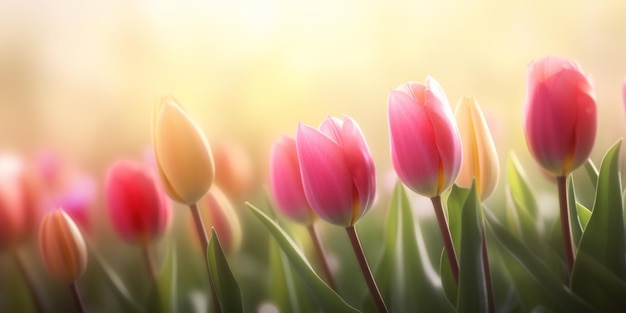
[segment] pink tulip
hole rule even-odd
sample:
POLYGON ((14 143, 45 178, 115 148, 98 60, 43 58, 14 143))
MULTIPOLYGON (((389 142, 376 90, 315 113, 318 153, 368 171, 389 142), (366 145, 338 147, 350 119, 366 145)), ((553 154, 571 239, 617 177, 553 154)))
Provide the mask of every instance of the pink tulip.
POLYGON ((130 242, 138 242, 145 245, 161 236, 164 232, 169 222, 171 211, 167 203, 167 198, 163 190, 159 189, 156 175, 148 165, 130 160, 123 160, 115 163, 108 171, 106 179, 106 197, 109 215, 114 228, 121 237, 130 242))
MULTIPOLYGON (((232 203, 224 192, 214 183, 207 194, 198 202, 199 210, 207 229, 215 228, 218 237, 221 245, 225 253, 230 254, 234 253, 240 249, 242 238, 242 228, 234 207, 232 203)), ((199 247, 201 241, 199 239, 196 232, 192 232, 199 247)), ((190 223, 190 230, 194 230, 192 226, 190 223)), ((210 232, 208 236, 212 236, 210 232)))
POLYGON ((302 181, 307 201, 318 216, 331 223, 348 227, 353 225, 364 214, 370 209, 374 201, 376 180, 373 160, 362 133, 355 121, 348 117, 341 119, 328 117, 321 125, 319 130, 302 124, 297 125, 296 143, 302 177, 302 181))
POLYGON ((394 167, 400 179, 406 185, 414 191, 425 196, 432 198, 438 196, 454 182, 460 171, 462 160, 462 146, 459 132, 447 98, 442 88, 434 78, 427 77, 425 84, 410 82, 405 84, 390 92, 388 103, 388 113, 391 147, 391 154, 394 167))
POLYGON ((270 189, 279 211, 284 215, 297 222, 305 224, 310 224, 315 220, 315 215, 312 210, 306 199, 305 192, 302 184, 302 180, 295 139, 291 137, 283 136, 273 145, 270 157, 270 189))
POLYGON ((565 176, 584 163, 591 153, 595 138, 597 125, 595 94, 589 78, 583 72, 580 66, 574 61, 554 56, 549 56, 534 62, 528 67, 528 85, 525 103, 524 122, 526 139, 530 152, 540 165, 549 172, 556 176, 565 176))
POLYGON ((21 159, 12 155, 2 155, 0 158, 0 251, 18 244, 23 238, 26 233, 27 221, 27 211, 24 209, 25 205, 21 181, 24 164, 21 159))

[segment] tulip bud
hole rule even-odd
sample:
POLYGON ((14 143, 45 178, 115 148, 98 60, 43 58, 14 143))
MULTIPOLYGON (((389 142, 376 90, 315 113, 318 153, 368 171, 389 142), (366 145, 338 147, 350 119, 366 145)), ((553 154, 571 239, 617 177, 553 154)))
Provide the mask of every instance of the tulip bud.
POLYGON ((105 189, 109 215, 114 228, 121 237, 130 242, 138 242, 144 245, 158 238, 165 232, 171 217, 171 209, 165 194, 158 186, 155 174, 148 165, 130 160, 123 160, 117 162, 108 170, 105 189))
POLYGON ((556 56, 549 56, 534 62, 528 68, 528 84, 525 103, 524 120, 525 132, 527 144, 532 155, 541 166, 555 176, 565 176, 585 162, 589 156, 593 147, 597 125, 595 93, 589 79, 576 62, 556 56))
POLYGON ((26 234, 27 220, 27 211, 24 209, 25 205, 22 187, 22 181, 23 163, 19 157, 11 155, 2 155, 0 158, 0 251, 4 249, 18 244, 26 234))
POLYGON ((482 200, 485 200, 494 190, 498 181, 499 171, 499 167, 498 158, 494 142, 485 119, 478 103, 474 97, 463 97, 459 102, 456 108, 455 116, 460 133, 463 151, 463 159, 459 175, 456 181, 458 185, 468 188, 472 187, 472 180, 475 179, 476 188, 482 200))
POLYGON ((230 197, 234 200, 243 200, 249 195, 254 186, 255 180, 253 163, 249 155, 244 146, 239 143, 232 141, 221 141, 211 144, 216 169, 215 182, 230 197))
POLYGON ((41 224, 39 234, 39 248, 44 262, 50 274, 69 283, 76 281, 86 269, 87 261, 87 249, 83 238, 77 226, 67 214, 60 209, 47 213, 44 217, 41 224))
POLYGON ((438 196, 454 182, 460 170, 462 159, 462 146, 459 132, 447 98, 444 91, 437 81, 431 77, 427 77, 425 84, 410 82, 405 84, 390 92, 388 103, 388 113, 392 161, 397 174, 402 182, 414 191, 430 198, 438 196))
MULTIPOLYGON (((217 185, 213 185, 208 192, 198 203, 198 207, 204 223, 209 230, 214 227, 219 238, 221 246, 227 254, 233 253, 238 250, 241 245, 242 237, 242 229, 237 215, 231 202, 223 191, 217 185)), ((197 232, 193 231, 193 235, 197 238, 197 232)), ((193 220, 189 221, 193 224, 193 220)), ((194 227, 189 228, 193 230, 194 227)))
POLYGON ((174 200, 189 205, 195 204, 199 200, 207 193, 214 179, 214 166, 213 159, 209 145, 199 126, 193 121, 189 115, 177 102, 174 98, 164 97, 156 106, 154 128, 154 149, 160 177, 167 193, 174 200))
POLYGON ((270 157, 270 189, 278 209, 282 214, 297 222, 305 224, 312 224, 316 217, 307 201, 303 186, 295 139, 291 137, 283 136, 273 145, 270 157))
POLYGON ((376 181, 374 164, 371 154, 360 129, 354 120, 346 116, 342 119, 328 117, 321 125, 319 130, 302 124, 297 125, 296 143, 302 178, 302 182, 307 201, 318 216, 331 223, 343 226, 353 226, 359 218, 371 208, 375 197, 376 181))

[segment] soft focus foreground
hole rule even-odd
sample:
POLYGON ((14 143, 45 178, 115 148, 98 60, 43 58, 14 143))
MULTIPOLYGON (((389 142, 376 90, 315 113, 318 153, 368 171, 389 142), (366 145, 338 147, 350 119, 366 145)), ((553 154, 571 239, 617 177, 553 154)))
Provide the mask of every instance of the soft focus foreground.
MULTIPOLYGON (((620 145, 609 152, 599 172, 581 156, 567 186, 575 262, 572 270, 566 266, 559 215, 559 201, 553 175, 567 174, 549 166, 544 171, 530 154, 525 134, 533 124, 523 122, 530 62, 555 53, 578 62, 594 88, 598 126, 590 157, 599 169, 606 152, 626 131, 624 116, 626 104, 626 20, 626 4, 618 1, 530 3, 507 4, 490 1, 395 1, 363 4, 359 1, 232 1, 227 4, 209 1, 129 1, 44 3, 0 0, 0 307, 0 311, 29 312, 41 305, 47 313, 74 309, 68 286, 45 268, 53 257, 40 256, 38 232, 44 215, 62 207, 85 239, 87 260, 85 272, 76 282, 87 312, 152 310, 155 304, 164 311, 201 312, 213 310, 203 256, 187 207, 177 203, 158 204, 172 210, 166 218, 109 212, 111 197, 129 206, 151 202, 138 197, 143 193, 163 193, 159 172, 165 161, 148 160, 159 190, 137 185, 134 194, 107 193, 107 172, 118 159, 142 160, 154 144, 155 104, 165 94, 175 95, 211 145, 214 165, 199 157, 182 165, 173 160, 191 156, 176 149, 166 149, 168 171, 189 183, 189 195, 177 195, 181 202, 197 202, 213 244, 208 257, 224 273, 231 273, 242 295, 244 311, 330 311, 374 308, 343 230, 317 218, 315 223, 330 274, 324 276, 306 228, 280 216, 279 201, 269 198, 271 144, 284 134, 295 138, 298 122, 315 127, 328 116, 351 116, 360 127, 376 167, 376 197, 355 226, 386 305, 393 311, 471 311, 491 309, 487 287, 480 284, 491 271, 496 312, 529 311, 539 307, 554 311, 593 310, 605 311, 622 307, 625 292, 623 211, 596 209, 621 207, 620 145), (478 196, 454 185, 442 194, 451 239, 461 267, 459 285, 454 284, 430 201, 406 189, 395 187, 387 104, 391 90, 409 81, 421 81, 430 74, 443 86, 453 113, 459 99, 469 95, 478 100, 484 118, 468 117, 460 137, 480 128, 474 140, 476 147, 493 139, 499 164, 475 151, 474 166, 478 196), (157 268, 156 289, 137 243, 150 243, 150 255, 157 268), (271 217, 265 225, 243 204, 248 201, 271 217), (336 294, 315 277, 334 276, 336 294), (476 253, 487 246, 491 269, 479 268, 487 258, 476 253), (271 230, 273 220, 293 242, 271 230), (210 230, 213 225, 221 245, 219 250, 210 230), (218 188, 201 197, 211 183, 218 188), (479 138, 488 129, 492 138, 479 138)), ((533 142, 544 139, 549 154, 558 134, 545 137, 539 128, 533 142)), ((194 142, 175 136, 161 141, 189 148, 194 142)), ((459 185, 470 189, 472 176, 461 170, 459 185)))

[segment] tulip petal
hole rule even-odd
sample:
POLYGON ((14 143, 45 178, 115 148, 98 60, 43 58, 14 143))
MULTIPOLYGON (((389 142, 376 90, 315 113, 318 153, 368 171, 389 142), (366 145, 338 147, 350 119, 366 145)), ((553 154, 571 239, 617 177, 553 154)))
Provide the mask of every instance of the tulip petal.
POLYGON ((335 224, 349 226, 353 204, 353 182, 346 164, 342 148, 327 136, 314 128, 299 123, 296 138, 297 148, 302 176, 302 181, 307 200, 315 212, 324 219, 335 224))
POLYGON ((359 127, 354 120, 349 117, 345 116, 342 129, 343 147, 345 159, 353 181, 354 186, 357 190, 359 204, 354 206, 360 208, 361 211, 356 213, 353 217, 353 222, 367 212, 372 205, 375 197, 376 179, 374 163, 369 149, 365 141, 362 133, 359 127))
POLYGON ((442 166, 439 154, 432 151, 439 151, 431 118, 423 105, 416 105, 413 99, 402 91, 390 91, 388 106, 389 126, 391 141, 391 150, 393 165, 398 175, 405 184, 415 191, 426 196, 436 196, 438 191, 436 183, 442 166))
POLYGON ((154 141, 155 154, 159 165, 159 171, 168 194, 177 201, 187 204, 194 204, 205 195, 213 181, 214 175, 214 164, 209 145, 201 130, 184 110, 172 99, 165 98, 162 102, 156 115, 154 141))
POLYGON ((283 136, 273 145, 270 157, 270 178, 271 192, 279 210, 288 217, 297 222, 308 224, 312 222, 314 215, 310 208, 306 198, 302 183, 301 173, 296 146, 296 142, 294 138, 283 136))

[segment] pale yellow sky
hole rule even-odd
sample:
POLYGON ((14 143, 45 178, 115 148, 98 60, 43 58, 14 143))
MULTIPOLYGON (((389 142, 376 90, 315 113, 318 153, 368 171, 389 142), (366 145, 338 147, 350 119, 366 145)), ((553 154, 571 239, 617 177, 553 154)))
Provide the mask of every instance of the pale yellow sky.
POLYGON ((491 124, 502 159, 514 148, 523 159, 528 156, 521 127, 521 116, 527 63, 550 53, 576 59, 593 76, 598 95, 600 126, 595 154, 597 160, 608 147, 626 132, 620 85, 626 73, 626 1, 369 1, 351 0, 285 1, 54 1, 0 1, 0 149, 31 151, 43 145, 57 147, 84 163, 95 167, 123 154, 140 155, 149 142, 152 105, 162 94, 173 94, 183 102, 206 131, 209 138, 232 138, 243 141, 261 165, 265 163, 271 142, 281 133, 293 133, 298 122, 316 125, 327 115, 351 115, 362 127, 381 171, 390 169, 386 108, 388 91, 409 80, 423 81, 430 74, 443 85, 453 107, 462 95, 476 95, 491 124))

